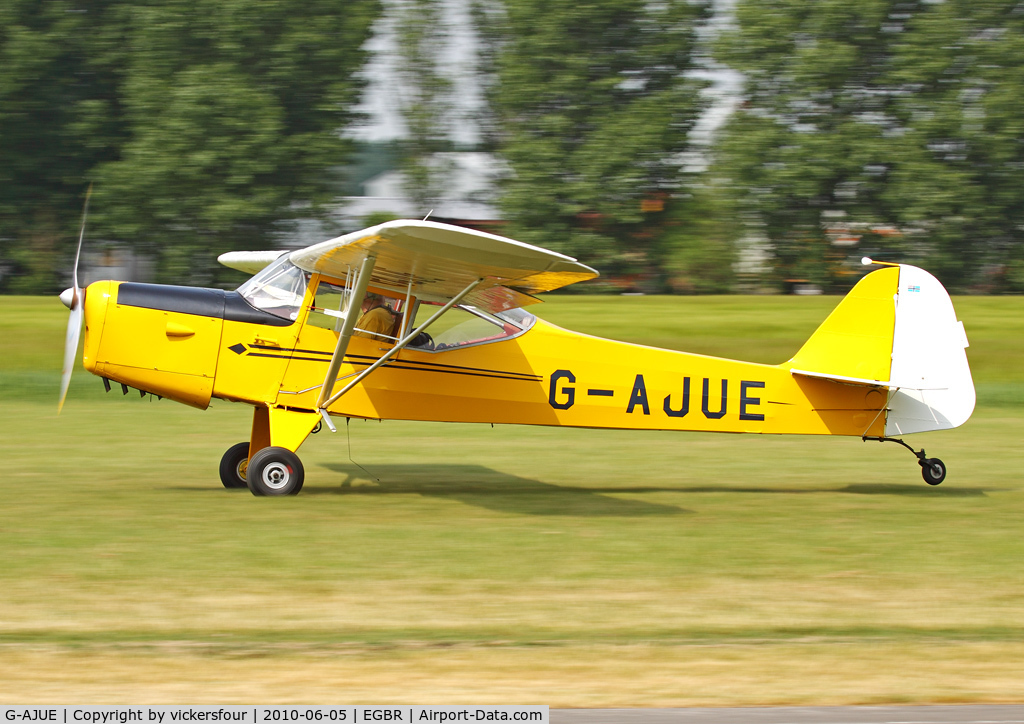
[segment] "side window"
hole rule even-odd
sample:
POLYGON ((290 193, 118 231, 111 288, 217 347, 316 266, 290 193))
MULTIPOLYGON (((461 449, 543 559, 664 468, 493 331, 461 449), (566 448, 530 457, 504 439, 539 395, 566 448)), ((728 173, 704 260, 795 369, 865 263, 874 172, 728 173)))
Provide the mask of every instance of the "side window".
MULTIPOLYGON (((321 280, 317 286, 314 296, 313 306, 307 319, 308 324, 340 333, 344 322, 343 313, 346 295, 344 286, 321 280)), ((405 299, 400 297, 392 297, 379 293, 384 307, 389 311, 394 327, 383 334, 388 337, 393 337, 400 331, 405 299)), ((361 335, 358 320, 361 316, 360 305, 357 304, 356 312, 357 316, 356 336, 367 336, 365 333, 361 335)))
POLYGON ((344 303, 344 287, 321 280, 317 287, 314 298, 313 306, 307 320, 307 324, 335 331, 340 331, 343 323, 341 315, 344 303))
MULTIPOLYGON (((427 332, 433 339, 433 351, 439 351, 504 339, 519 334, 525 327, 475 308, 467 306, 459 306, 450 310, 432 325, 427 332)), ((441 305, 423 302, 419 305, 416 318, 416 326, 420 325, 436 312, 441 305)))

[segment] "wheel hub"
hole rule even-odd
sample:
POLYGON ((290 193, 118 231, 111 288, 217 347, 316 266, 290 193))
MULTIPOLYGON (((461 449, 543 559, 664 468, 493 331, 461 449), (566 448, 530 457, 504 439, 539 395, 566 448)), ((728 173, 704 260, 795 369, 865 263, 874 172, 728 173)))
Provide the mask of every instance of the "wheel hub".
POLYGON ((291 470, 281 462, 270 462, 264 469, 262 475, 262 482, 275 491, 283 488, 289 483, 291 470))

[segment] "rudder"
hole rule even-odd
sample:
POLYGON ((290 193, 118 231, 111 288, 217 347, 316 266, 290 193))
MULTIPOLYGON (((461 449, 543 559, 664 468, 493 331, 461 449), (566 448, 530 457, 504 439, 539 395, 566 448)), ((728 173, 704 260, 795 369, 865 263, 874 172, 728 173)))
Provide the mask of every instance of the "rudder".
POLYGON ((875 271, 861 280, 790 361, 784 364, 793 374, 824 378, 847 383, 889 387, 885 435, 897 435, 958 427, 970 417, 975 403, 975 391, 965 351, 968 344, 962 323, 958 321, 949 295, 939 281, 926 271, 909 265, 898 265, 875 271))

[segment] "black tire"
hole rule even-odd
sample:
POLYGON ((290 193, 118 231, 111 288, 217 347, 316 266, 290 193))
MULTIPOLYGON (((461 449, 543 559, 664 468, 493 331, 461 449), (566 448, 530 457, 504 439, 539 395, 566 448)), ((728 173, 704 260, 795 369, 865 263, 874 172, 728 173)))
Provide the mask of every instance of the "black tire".
POLYGON ((304 480, 304 470, 301 462, 294 452, 279 447, 267 447, 256 453, 250 460, 246 473, 246 484, 254 496, 273 496, 296 495, 302 488, 304 480))
POLYGON ((233 446, 226 451, 221 460, 219 470, 221 481, 226 489, 247 488, 246 471, 248 463, 249 442, 242 442, 233 446))
POLYGON ((922 476, 926 483, 933 486, 942 483, 946 476, 946 467, 940 459, 936 458, 926 458, 920 462, 922 469, 922 476))

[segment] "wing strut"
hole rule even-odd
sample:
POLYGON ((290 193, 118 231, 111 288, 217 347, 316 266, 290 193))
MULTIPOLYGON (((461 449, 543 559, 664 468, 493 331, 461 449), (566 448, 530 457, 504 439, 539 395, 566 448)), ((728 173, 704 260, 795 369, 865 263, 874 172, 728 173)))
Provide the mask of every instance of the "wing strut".
POLYGON ((341 365, 354 330, 358 315, 356 311, 361 304, 367 290, 376 260, 375 256, 368 256, 363 260, 345 310, 344 319, 339 338, 317 401, 317 409, 325 408, 330 403, 326 400, 331 395, 341 365))
MULTIPOLYGON (((460 301, 484 280, 478 279, 472 282, 436 312, 420 326, 409 333, 403 338, 390 350, 354 378, 342 389, 331 396, 330 391, 333 387, 334 379, 337 374, 333 358, 329 377, 321 391, 320 399, 329 396, 324 402, 318 401, 318 411, 332 429, 327 413, 326 408, 340 398, 357 384, 403 349, 415 338, 460 301)), ((339 339, 339 350, 341 347, 341 339, 339 339)))

